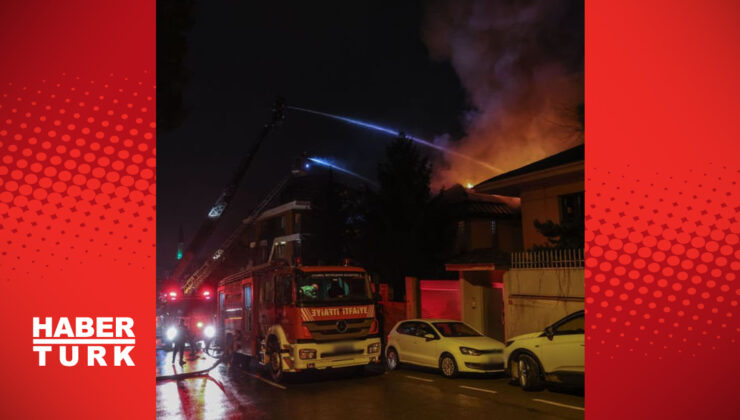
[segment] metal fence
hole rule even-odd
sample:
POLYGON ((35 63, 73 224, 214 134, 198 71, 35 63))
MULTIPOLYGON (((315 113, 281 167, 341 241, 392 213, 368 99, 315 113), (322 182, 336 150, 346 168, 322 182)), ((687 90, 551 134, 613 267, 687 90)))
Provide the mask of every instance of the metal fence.
POLYGON ((516 252, 511 254, 511 269, 517 269, 548 268, 577 268, 584 267, 584 249, 547 249, 547 250, 516 252))

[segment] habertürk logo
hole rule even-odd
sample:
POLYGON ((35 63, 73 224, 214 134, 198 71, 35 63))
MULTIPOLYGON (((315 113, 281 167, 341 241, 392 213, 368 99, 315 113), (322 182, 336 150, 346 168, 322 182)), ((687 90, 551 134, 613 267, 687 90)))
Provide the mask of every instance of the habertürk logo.
POLYGON ((74 318, 60 317, 57 321, 51 317, 33 317, 33 351, 38 353, 38 366, 47 366, 47 355, 56 356, 62 366, 69 367, 81 364, 89 366, 135 366, 130 354, 135 347, 135 336, 133 332, 134 320, 129 317, 78 317, 74 318))

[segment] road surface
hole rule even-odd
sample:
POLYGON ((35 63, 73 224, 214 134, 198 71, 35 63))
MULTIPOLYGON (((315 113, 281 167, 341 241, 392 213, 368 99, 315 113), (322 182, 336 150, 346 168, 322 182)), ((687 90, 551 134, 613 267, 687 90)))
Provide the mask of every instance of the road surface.
MULTIPOLYGON (((385 372, 380 367, 359 373, 344 370, 323 374, 303 374, 287 378, 281 385, 271 382, 253 366, 249 368, 219 365, 209 375, 179 380, 158 381, 156 389, 157 417, 161 419, 319 419, 323 420, 336 419, 361 420, 370 419, 544 419, 582 419, 584 415, 584 398, 582 392, 564 389, 527 392, 509 384, 503 376, 477 376, 447 379, 433 371, 406 367, 392 372, 385 372)), ((171 353, 159 350, 157 354, 157 375, 167 375, 177 372, 198 370, 209 367, 216 361, 205 355, 181 367, 171 365, 171 353)))

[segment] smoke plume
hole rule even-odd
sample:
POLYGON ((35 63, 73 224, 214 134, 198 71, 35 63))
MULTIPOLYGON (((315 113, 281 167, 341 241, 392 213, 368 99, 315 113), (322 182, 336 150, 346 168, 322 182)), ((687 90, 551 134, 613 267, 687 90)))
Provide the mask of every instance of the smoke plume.
MULTIPOLYGON (((495 1, 491 0, 430 0, 426 4, 422 35, 433 59, 450 61, 466 90, 471 109, 462 116, 466 136, 454 142, 447 135, 439 136, 434 142, 463 154, 472 156, 502 170, 511 170, 583 142, 583 109, 584 15, 582 2, 570 0, 495 1)), ((499 173, 447 154, 435 166, 433 186, 437 187, 480 182, 499 173)))

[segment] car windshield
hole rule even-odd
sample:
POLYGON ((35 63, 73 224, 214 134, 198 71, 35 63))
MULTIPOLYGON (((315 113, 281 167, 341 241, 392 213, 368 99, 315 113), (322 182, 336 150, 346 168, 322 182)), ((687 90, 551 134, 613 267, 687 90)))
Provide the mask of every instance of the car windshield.
POLYGON ((312 273, 296 278, 296 290, 297 302, 302 303, 341 303, 351 301, 367 301, 371 300, 369 285, 365 273, 312 273))
POLYGON ((467 325, 461 322, 437 322, 433 324, 441 334, 446 337, 475 337, 482 335, 467 325))

